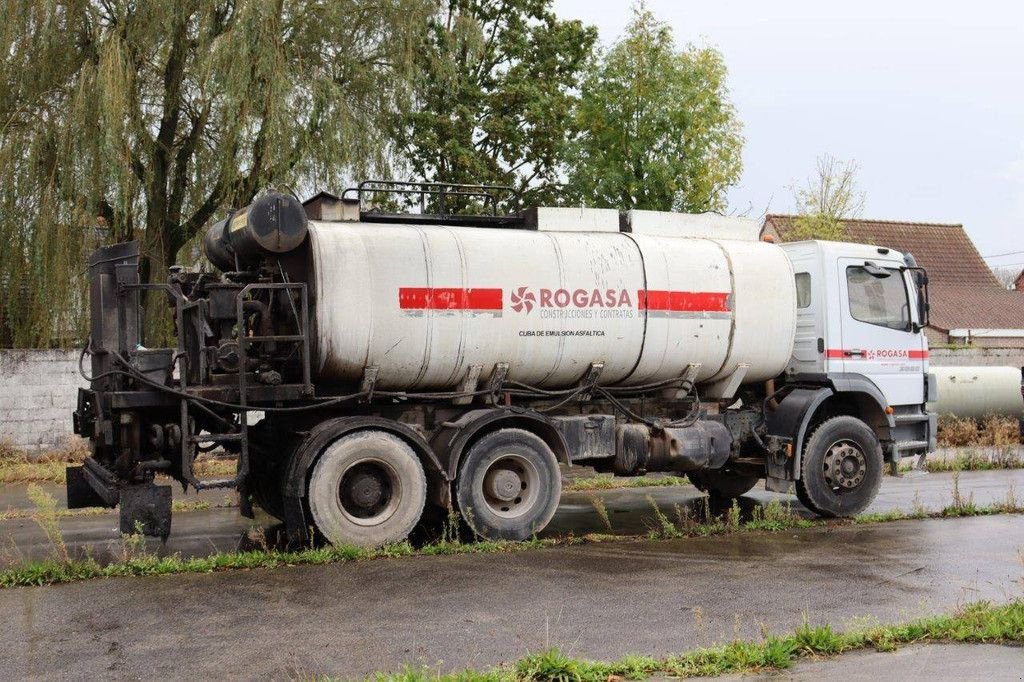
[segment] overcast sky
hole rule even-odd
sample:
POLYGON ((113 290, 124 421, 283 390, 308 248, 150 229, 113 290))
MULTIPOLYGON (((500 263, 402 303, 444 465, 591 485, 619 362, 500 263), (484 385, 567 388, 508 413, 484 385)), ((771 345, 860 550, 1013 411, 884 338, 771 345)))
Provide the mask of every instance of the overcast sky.
MULTIPOLYGON (((963 223, 983 256, 1018 251, 1015 255, 989 259, 990 264, 1024 266, 1024 2, 984 0, 860 0, 856 2, 777 0, 648 0, 648 7, 674 29, 676 41, 715 45, 723 52, 730 73, 729 84, 746 136, 743 179, 729 194, 732 210, 787 212, 794 208, 791 187, 812 173, 817 155, 827 153, 859 162, 861 187, 866 194, 865 218, 963 223)), ((598 27, 603 44, 613 43, 631 16, 630 3, 595 0, 554 0, 555 11, 564 18, 579 18, 598 27)))

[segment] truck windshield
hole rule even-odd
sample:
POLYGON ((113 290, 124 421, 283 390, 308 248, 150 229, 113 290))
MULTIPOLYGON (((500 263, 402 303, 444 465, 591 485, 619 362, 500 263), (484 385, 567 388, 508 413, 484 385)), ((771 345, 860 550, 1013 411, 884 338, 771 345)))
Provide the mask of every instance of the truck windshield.
POLYGON ((891 275, 887 277, 877 277, 871 274, 863 266, 849 266, 846 271, 851 316, 856 320, 897 330, 906 331, 911 329, 910 308, 907 290, 900 270, 893 268, 885 268, 891 275))

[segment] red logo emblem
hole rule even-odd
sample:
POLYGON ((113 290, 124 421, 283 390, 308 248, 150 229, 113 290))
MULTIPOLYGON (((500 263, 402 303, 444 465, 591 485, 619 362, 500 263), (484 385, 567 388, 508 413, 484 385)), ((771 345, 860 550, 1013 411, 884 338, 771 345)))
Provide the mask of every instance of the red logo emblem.
POLYGON ((524 309, 528 313, 532 310, 536 302, 536 297, 534 293, 529 291, 527 287, 521 287, 510 293, 511 307, 515 312, 520 312, 524 309))

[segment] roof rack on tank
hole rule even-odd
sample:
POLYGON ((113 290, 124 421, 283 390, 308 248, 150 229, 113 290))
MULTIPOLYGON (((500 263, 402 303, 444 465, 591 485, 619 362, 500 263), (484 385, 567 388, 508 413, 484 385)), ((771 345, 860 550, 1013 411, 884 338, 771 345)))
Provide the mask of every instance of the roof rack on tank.
POLYGON ((527 228, 522 214, 499 214, 499 207, 518 198, 518 193, 512 187, 495 185, 386 180, 366 180, 342 192, 342 201, 358 201, 360 221, 374 223, 390 223, 515 228, 527 228))

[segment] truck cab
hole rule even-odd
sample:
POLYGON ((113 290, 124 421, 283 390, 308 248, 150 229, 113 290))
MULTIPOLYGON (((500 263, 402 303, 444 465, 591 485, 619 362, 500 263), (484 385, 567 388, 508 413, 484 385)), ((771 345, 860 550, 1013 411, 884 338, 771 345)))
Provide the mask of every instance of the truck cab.
POLYGON ((786 383, 820 387, 809 400, 835 403, 830 412, 828 404, 807 408, 823 410, 822 419, 832 412, 844 414, 855 413, 876 431, 887 462, 895 468, 902 457, 923 454, 935 447, 936 418, 924 405, 935 396, 935 380, 928 372, 928 342, 923 330, 928 322, 927 276, 912 257, 887 248, 860 244, 820 241, 801 241, 781 245, 792 263, 797 295, 797 322, 792 356, 783 376, 786 383))

